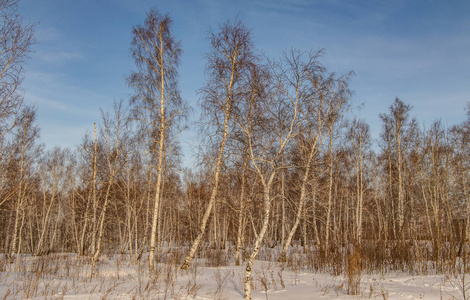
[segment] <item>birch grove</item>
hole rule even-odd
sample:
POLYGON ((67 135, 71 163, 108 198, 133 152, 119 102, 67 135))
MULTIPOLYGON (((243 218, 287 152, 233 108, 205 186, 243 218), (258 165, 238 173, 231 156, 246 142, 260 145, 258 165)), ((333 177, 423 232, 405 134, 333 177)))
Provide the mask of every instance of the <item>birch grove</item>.
POLYGON ((113 112, 105 113, 82 134, 82 143, 71 149, 39 144, 40 127, 35 108, 25 104, 19 92, 23 75, 22 67, 33 44, 32 26, 24 24, 17 14, 17 1, 2 0, 0 7, 0 16, 10 16, 0 27, 0 107, 0 251, 5 257, 5 264, 14 264, 28 255, 39 257, 55 253, 77 253, 89 266, 86 277, 99 277, 101 256, 117 254, 137 266, 145 264, 152 275, 159 277, 164 258, 173 260, 172 276, 195 274, 200 266, 216 267, 234 264, 241 274, 236 284, 245 299, 251 299, 254 290, 261 291, 256 260, 270 261, 281 268, 301 268, 348 276, 348 294, 358 294, 363 272, 385 272, 398 269, 412 274, 455 273, 468 268, 470 233, 470 103, 464 121, 449 125, 439 120, 421 126, 410 103, 412 99, 382 99, 390 102, 389 109, 376 117, 382 126, 374 137, 374 127, 362 119, 351 88, 354 81, 353 72, 338 74, 324 64, 325 50, 292 48, 277 55, 269 55, 256 47, 254 35, 242 21, 227 21, 209 33, 205 61, 205 77, 193 110, 201 113, 199 121, 191 124, 189 134, 197 135, 197 145, 189 144, 180 133, 186 128, 189 108, 179 92, 178 73, 182 57, 182 47, 173 28, 172 18, 151 9, 142 24, 133 27, 129 50, 136 66, 126 79, 132 93, 129 99, 116 102, 113 112), (195 157, 183 157, 181 147, 190 147, 195 157))

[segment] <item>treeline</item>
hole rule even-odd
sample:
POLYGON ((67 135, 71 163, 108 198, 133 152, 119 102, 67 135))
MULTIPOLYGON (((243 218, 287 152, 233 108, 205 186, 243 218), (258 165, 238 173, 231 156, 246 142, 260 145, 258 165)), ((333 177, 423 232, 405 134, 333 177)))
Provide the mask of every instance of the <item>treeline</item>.
MULTIPOLYGON (((251 267, 262 246, 282 247, 278 261, 288 261, 290 245, 296 245, 313 256, 308 265, 316 269, 345 270, 345 258, 359 256, 363 267, 378 270, 397 267, 413 272, 425 272, 432 261, 436 270, 441 272, 454 270, 459 257, 466 257, 470 222, 470 194, 468 190, 470 175, 470 119, 449 128, 437 120, 426 129, 410 116, 413 108, 397 98, 381 116, 382 128, 379 141, 372 141, 367 122, 354 116, 356 108, 351 105, 349 83, 352 74, 336 75, 321 64, 322 51, 288 50, 275 59, 260 55, 253 43, 250 31, 240 22, 227 22, 209 35, 210 49, 206 56, 207 83, 200 91, 201 120, 197 123, 200 130, 199 166, 196 170, 181 169, 179 135, 184 128, 189 108, 179 96, 177 70, 182 49, 171 31, 171 18, 152 9, 143 25, 134 27, 131 51, 137 70, 129 76, 127 83, 135 92, 128 105, 118 101, 110 112, 102 112, 102 119, 75 149, 45 148, 37 143, 39 132, 35 109, 24 105, 17 89, 21 82, 22 66, 32 43, 32 28, 17 20, 23 43, 22 54, 9 54, 8 43, 2 43, 1 69, 16 74, 18 79, 11 83, 12 76, 2 75, 1 103, 2 119, 0 162, 0 251, 13 260, 21 253, 41 255, 51 252, 72 252, 93 257, 93 266, 103 251, 126 253, 133 263, 148 253, 151 271, 162 250, 187 247, 188 254, 181 268, 187 268, 200 249, 233 249, 233 264, 247 263, 245 292, 248 296, 251 267), (6 57, 16 57, 16 61, 7 64, 6 57)), ((16 15, 16 1, 3 1, 2 15, 16 15)), ((3 41, 13 38, 4 17, 2 26, 3 41)))

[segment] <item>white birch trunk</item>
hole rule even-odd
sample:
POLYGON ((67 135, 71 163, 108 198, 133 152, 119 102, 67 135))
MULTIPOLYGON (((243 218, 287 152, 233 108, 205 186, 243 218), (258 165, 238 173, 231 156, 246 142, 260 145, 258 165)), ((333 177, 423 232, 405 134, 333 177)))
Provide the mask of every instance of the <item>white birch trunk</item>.
POLYGON ((157 235, 157 222, 160 202, 162 181, 163 181, 163 166, 165 157, 164 156, 164 150, 166 131, 165 106, 165 79, 164 52, 165 54, 163 37, 160 33, 159 38, 160 47, 159 50, 160 61, 159 65, 160 79, 160 85, 159 89, 160 93, 160 105, 159 109, 160 123, 160 134, 158 154, 157 181, 154 204, 150 241, 149 262, 149 271, 154 271, 155 248, 157 235))
POLYGON ((93 208, 92 229, 93 227, 92 237, 91 252, 94 257, 95 253, 96 239, 97 212, 98 201, 96 195, 96 186, 97 164, 97 142, 96 125, 94 122, 94 137, 95 139, 94 144, 93 165, 92 194, 93 204, 93 208))
POLYGON ((404 227, 403 229, 404 221, 404 207, 403 184, 403 175, 402 156, 401 141, 398 129, 397 132, 397 137, 396 135, 397 143, 398 165, 398 221, 400 236, 404 241, 404 227))
POLYGON ((362 132, 359 132, 358 143, 355 156, 356 156, 356 162, 357 192, 356 215, 356 242, 360 249, 362 241, 362 224, 363 202, 363 160, 362 137, 362 132))
POLYGON ((11 251, 11 255, 10 259, 12 262, 15 257, 21 246, 21 230, 23 226, 24 216, 22 219, 22 224, 20 228, 20 232, 18 233, 19 228, 19 224, 20 212, 24 210, 23 206, 24 204, 25 193, 24 191, 25 187, 24 180, 25 167, 26 151, 24 143, 21 149, 21 161, 19 179, 20 180, 18 188, 18 192, 17 197, 18 197, 15 214, 15 221, 13 237, 13 243, 11 251))
POLYGON ((239 209, 238 220, 237 241, 235 257, 235 263, 237 266, 240 265, 240 259, 241 261, 240 253, 242 246, 243 225, 244 211, 244 206, 245 184, 245 176, 246 170, 248 163, 248 157, 249 156, 245 155, 241 177, 241 187, 239 203, 240 204, 239 209))
POLYGON ((220 171, 223 159, 224 149, 227 137, 230 104, 228 98, 227 101, 225 115, 224 128, 222 140, 219 148, 219 152, 214 177, 214 183, 212 189, 211 196, 200 226, 198 234, 191 247, 181 268, 181 269, 185 270, 189 268, 190 263, 194 257, 197 249, 205 233, 207 223, 214 205, 217 194, 218 186, 220 171))
POLYGON ((227 85, 227 89, 225 101, 224 114, 224 122, 223 126, 222 139, 220 144, 216 167, 214 174, 214 181, 209 202, 202 220, 199 232, 191 247, 181 268, 182 270, 188 269, 190 263, 194 257, 197 249, 205 233, 208 220, 216 200, 220 172, 224 156, 224 151, 227 138, 229 121, 231 117, 232 100, 232 90, 234 85, 235 71, 235 64, 238 54, 236 50, 231 59, 232 62, 230 80, 227 85))
POLYGON ((332 195, 333 185, 333 151, 332 144, 333 138, 331 130, 330 129, 330 134, 329 153, 330 157, 329 166, 329 174, 328 195, 328 199, 326 215, 325 232, 325 246, 324 244, 325 257, 328 257, 329 240, 331 212, 332 207, 333 203, 332 195))
POLYGON ((263 218, 262 227, 259 233, 256 238, 253 250, 247 262, 245 270, 244 287, 244 299, 251 299, 251 275, 252 267, 256 258, 258 254, 263 240, 268 227, 271 204, 270 190, 275 173, 273 172, 267 182, 265 181, 263 176, 258 170, 261 180, 263 187, 263 203, 264 211, 263 218))

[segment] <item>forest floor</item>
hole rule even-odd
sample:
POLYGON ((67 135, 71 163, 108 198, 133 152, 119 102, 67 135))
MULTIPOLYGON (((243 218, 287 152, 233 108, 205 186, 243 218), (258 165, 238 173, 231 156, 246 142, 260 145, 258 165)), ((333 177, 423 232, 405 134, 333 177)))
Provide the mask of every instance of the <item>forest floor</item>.
MULTIPOLYGON (((135 264, 131 264, 128 255, 103 255, 98 264, 97 275, 90 280, 91 258, 65 253, 37 257, 23 256, 15 263, 9 263, 4 257, 0 257, 0 299, 243 299, 243 289, 244 267, 231 264, 227 266, 211 266, 215 263, 206 259, 195 259, 188 270, 179 270, 182 254, 166 256, 166 261, 158 264, 155 272, 149 273, 145 256, 135 264)), ((348 281, 344 274, 335 276, 330 272, 309 271, 300 264, 295 267, 271 261, 257 261, 253 267, 252 278, 252 299, 296 299, 465 299, 463 289, 470 287, 466 280, 470 280, 469 276, 436 275, 416 276, 397 271, 373 274, 363 273, 361 277, 360 294, 352 296, 347 294, 348 281)))

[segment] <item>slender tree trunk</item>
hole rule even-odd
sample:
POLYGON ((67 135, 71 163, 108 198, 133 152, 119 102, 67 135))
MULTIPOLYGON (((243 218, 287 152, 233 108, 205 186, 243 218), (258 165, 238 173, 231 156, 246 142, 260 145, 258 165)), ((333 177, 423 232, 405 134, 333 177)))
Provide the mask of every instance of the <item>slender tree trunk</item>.
POLYGON ((109 198, 111 185, 113 184, 113 178, 111 178, 108 184, 103 207, 99 220, 100 221, 99 226, 98 238, 97 241, 96 250, 92 258, 92 266, 91 273, 90 277, 92 278, 95 276, 95 272, 96 262, 97 262, 100 255, 101 249, 102 239, 104 232, 104 226, 109 198))
POLYGON ((308 244, 307 229, 307 210, 305 207, 303 210, 302 222, 303 224, 302 228, 303 236, 303 249, 304 253, 307 253, 309 242, 308 244))
POLYGON ((245 211, 244 208, 245 187, 245 183, 246 179, 245 180, 246 171, 248 163, 248 155, 244 154, 244 160, 242 169, 241 180, 240 196, 239 203, 238 226, 237 235, 237 241, 235 257, 235 263, 237 266, 240 265, 240 259, 241 261, 240 253, 242 246, 242 239, 244 224, 243 220, 245 211))
POLYGON ((154 207, 150 240, 149 263, 149 271, 154 271, 155 247, 157 235, 157 222, 160 202, 162 181, 163 181, 163 176, 164 152, 165 138, 166 134, 165 103, 165 69, 163 64, 164 60, 163 54, 164 54, 164 42, 162 37, 160 34, 159 38, 160 48, 159 50, 160 62, 159 66, 160 70, 160 110, 159 114, 160 118, 160 134, 158 154, 157 181, 154 202, 154 207))
POLYGON ((36 247, 35 254, 36 256, 39 255, 44 252, 43 246, 43 242, 45 237, 45 235, 49 228, 48 227, 51 209, 53 204, 54 204, 54 193, 51 197, 51 200, 48 206, 46 205, 46 201, 44 201, 44 206, 47 207, 47 211, 45 213, 41 224, 41 228, 40 235, 38 243, 36 247))
POLYGON ((362 133, 360 133, 356 158, 356 166, 357 188, 357 193, 356 216, 356 243, 360 250, 362 241, 362 224, 363 202, 363 161, 362 138, 362 133))
POLYGON ((271 204, 270 190, 271 186, 275 173, 272 173, 270 179, 266 182, 260 173, 263 189, 263 206, 264 210, 263 215, 263 220, 261 230, 257 235, 254 246, 253 250, 247 262, 245 271, 244 286, 244 299, 251 299, 251 272, 253 264, 258 254, 263 240, 268 227, 271 204))
POLYGON ((21 252, 22 240, 23 234, 22 236, 25 220, 25 211, 24 207, 21 207, 21 224, 19 229, 18 238, 18 244, 16 253, 15 266, 15 271, 17 271, 19 270, 18 265, 19 260, 19 256, 21 252))
MULTIPOLYGON (((162 180, 161 187, 161 191, 160 208, 158 212, 157 232, 156 249, 157 263, 161 253, 164 239, 162 232, 163 220, 163 210, 161 207, 163 207, 163 191, 165 191, 165 177, 163 177, 162 180)), ((166 165, 164 160, 162 168, 162 174, 166 174, 166 165)), ((164 157, 165 159, 166 157, 166 152, 165 150, 164 157)))
POLYGON ((466 208, 466 233, 465 240, 468 244, 470 241, 470 194, 467 189, 467 184, 465 179, 464 179, 467 174, 461 174, 463 183, 465 200, 466 208))
POLYGON ((92 237, 91 252, 93 257, 95 254, 96 248, 96 238, 97 228, 96 230, 97 222, 97 217, 98 201, 96 193, 96 188, 97 182, 96 184, 97 166, 97 142, 96 125, 94 122, 94 139, 95 137, 94 144, 93 165, 92 193, 93 205, 93 210, 92 229, 93 227, 92 237))
POLYGON ((217 201, 218 203, 217 199, 214 203, 213 210, 213 215, 212 219, 213 223, 213 240, 212 245, 213 249, 218 249, 218 243, 217 224, 217 219, 218 215, 217 208, 218 208, 217 201))
POLYGON ((311 164, 316 150, 315 144, 310 148, 309 154, 301 184, 300 198, 293 226, 290 231, 284 244, 283 243, 283 248, 280 256, 278 260, 280 262, 286 262, 286 256, 288 248, 297 229, 301 219, 306 200, 308 179, 309 179, 310 173, 311 164))
MULTIPOLYGON (((45 236, 49 230, 49 225, 50 215, 52 208, 56 201, 56 196, 58 188, 58 180, 59 180, 56 168, 60 168, 60 161, 51 160, 51 166, 53 170, 52 174, 52 192, 50 196, 50 202, 47 206, 47 201, 46 188, 45 183, 47 174, 43 173, 43 177, 42 180, 44 181, 43 194, 43 217, 41 223, 41 227, 39 240, 35 251, 35 255, 39 255, 44 252, 43 245, 45 236)), ((58 158, 59 153, 55 152, 51 154, 58 158)))
POLYGON ((96 263, 100 255, 103 235, 104 235, 104 227, 106 216, 111 190, 114 184, 114 180, 116 175, 118 161, 120 154, 119 144, 120 140, 120 133, 121 119, 120 111, 116 110, 116 138, 113 153, 111 147, 112 147, 110 139, 111 139, 110 135, 109 120, 105 123, 107 135, 106 137, 107 145, 107 150, 106 155, 109 174, 109 179, 107 183, 107 187, 104 200, 103 208, 100 217, 99 222, 99 230, 97 244, 95 253, 93 254, 92 263, 91 278, 93 278, 95 274, 96 263), (112 160, 112 154, 115 157, 112 160))
POLYGON ((388 221, 389 226, 391 226, 393 237, 393 238, 397 238, 396 225, 396 201, 393 196, 393 187, 392 180, 393 182, 392 171, 392 163, 390 149, 387 154, 388 162, 388 187, 390 204, 386 206, 390 207, 388 212, 390 216, 389 220, 388 221))
POLYGON ((324 245, 325 257, 328 257, 329 240, 331 212, 333 199, 332 195, 333 189, 333 138, 331 129, 330 128, 330 132, 329 155, 329 172, 328 195, 328 199, 326 215, 325 230, 325 243, 324 245))
MULTIPOLYGON (((281 245, 285 245, 286 229, 286 216, 285 195, 285 171, 283 168, 280 173, 281 177, 281 211, 282 215, 281 220, 281 245)), ((284 153, 282 153, 282 163, 284 166, 284 153)))
POLYGON ((405 234, 404 227, 404 206, 403 183, 403 173, 402 175, 403 169, 401 140, 400 138, 398 130, 397 133, 397 143, 398 165, 398 223, 400 234, 401 241, 404 242, 405 234))
MULTIPOLYGON (((55 242, 58 230, 59 221, 57 219, 54 224, 54 228, 52 236, 50 240, 49 247, 49 249, 53 249, 55 242)), ((62 205, 60 201, 58 203, 58 214, 60 217, 62 210, 62 205)))
POLYGON ((225 118, 224 123, 222 140, 219 149, 217 163, 214 175, 214 183, 213 185, 210 199, 202 220, 199 230, 199 232, 191 247, 181 268, 182 270, 188 269, 190 263, 194 257, 197 249, 205 233, 207 223, 214 205, 217 194, 219 179, 220 171, 222 164, 224 153, 224 149, 227 137, 230 105, 229 99, 227 99, 225 111, 225 118))
POLYGON ((13 232, 12 245, 10 257, 11 263, 14 259, 16 254, 18 242, 18 231, 20 224, 20 214, 23 208, 22 209, 23 203, 22 194, 21 189, 22 191, 22 183, 21 181, 18 188, 19 190, 17 203, 15 209, 15 220, 13 232))
POLYGON ((217 161, 214 176, 214 182, 212 188, 210 199, 208 204, 199 229, 199 232, 191 247, 181 268, 182 269, 187 269, 190 263, 194 257, 197 249, 205 233, 207 224, 209 218, 216 199, 218 188, 220 171, 224 157, 224 151, 228 133, 229 121, 231 117, 231 113, 233 97, 232 90, 235 83, 235 63, 239 52, 236 49, 231 58, 230 80, 227 84, 227 88, 225 100, 224 115, 224 120, 222 132, 222 139, 219 148, 217 161))
POLYGON ((312 196, 312 223, 314 231, 316 243, 316 245, 321 246, 320 237, 318 228, 317 224, 316 205, 317 200, 316 197, 316 189, 314 185, 314 183, 310 183, 312 188, 312 192, 311 190, 312 196))
POLYGON ((20 253, 19 252, 21 245, 21 230, 23 226, 24 216, 24 207, 25 190, 24 192, 25 186, 24 178, 25 168, 25 146, 23 143, 21 150, 21 155, 19 181, 18 189, 16 210, 15 217, 15 223, 13 233, 13 243, 11 251, 11 255, 10 259, 12 262, 15 257, 16 252, 20 253), (19 224, 20 212, 23 212, 23 218, 22 216, 21 227, 19 224), (18 232, 20 226, 20 232, 18 232))

